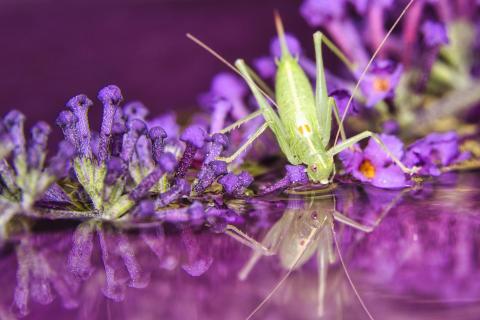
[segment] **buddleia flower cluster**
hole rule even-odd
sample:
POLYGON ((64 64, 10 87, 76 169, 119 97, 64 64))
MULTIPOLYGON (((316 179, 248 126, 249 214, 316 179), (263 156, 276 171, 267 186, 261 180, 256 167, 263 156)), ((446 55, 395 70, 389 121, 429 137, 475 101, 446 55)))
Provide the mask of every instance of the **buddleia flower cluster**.
MULTIPOLYGON (((373 54, 382 43, 392 25, 407 5, 409 1, 338 1, 334 3, 324 0, 305 0, 300 7, 300 13, 309 25, 324 32, 343 53, 335 59, 326 59, 324 71, 330 96, 334 98, 341 115, 345 114, 349 131, 371 130, 382 133, 383 141, 405 164, 419 168, 418 175, 436 176, 455 167, 461 167, 477 161, 471 160, 478 158, 478 127, 472 124, 478 117, 475 107, 480 101, 478 82, 478 31, 475 20, 477 5, 471 1, 415 1, 408 10, 362 78, 362 74, 373 54), (354 99, 349 101, 355 85, 361 77, 362 81, 354 99), (406 148, 399 138, 411 143, 406 148)), ((363 183, 368 183, 381 188, 401 188, 415 183, 399 169, 374 141, 370 140, 366 148, 356 146, 343 152, 340 157, 344 173, 363 183)), ((275 85, 276 61, 281 55, 280 40, 275 36, 270 43, 270 54, 253 60, 253 65, 259 76, 269 84, 275 85)), ((309 52, 294 35, 286 33, 286 42, 289 49, 314 84, 316 77, 316 62, 309 57, 309 52)), ((284 178, 282 183, 271 185, 275 188, 287 184, 288 178, 284 178)))
POLYGON ((33 214, 35 203, 56 181, 66 175, 74 152, 73 147, 67 142, 60 143, 58 153, 47 161, 46 149, 48 137, 51 130, 49 125, 44 122, 38 122, 31 128, 30 137, 26 139, 24 131, 25 116, 16 109, 7 113, 0 122, 0 212, 2 234, 6 231, 2 228, 8 220, 16 214, 23 213, 28 215, 33 214))
POLYGON ((219 210, 229 210, 221 204, 197 201, 204 193, 225 190, 226 196, 241 198, 254 179, 246 172, 230 172, 225 162, 216 160, 230 143, 224 134, 208 135, 205 126, 199 123, 186 127, 180 135, 174 114, 168 114, 148 120, 148 109, 138 101, 123 104, 123 95, 117 86, 110 85, 99 91, 97 99, 103 106, 102 122, 98 131, 90 128, 88 114, 94 103, 85 95, 77 95, 66 102, 66 109, 59 113, 56 122, 63 132, 64 140, 59 143, 57 154, 47 159, 47 138, 51 130, 46 123, 40 122, 31 128, 31 139, 26 139, 23 132, 25 116, 17 111, 12 111, 6 115, 0 124, 0 137, 2 141, 0 150, 1 200, 2 211, 1 218, 6 222, 16 214, 40 217, 91 218, 105 220, 115 220, 124 217, 147 217, 156 216, 162 219, 185 216, 200 209, 210 213, 205 216, 218 216, 219 210))
MULTIPOLYGON (((478 40, 478 30, 475 20, 479 5, 473 1, 429 1, 421 0, 412 2, 405 15, 388 39, 360 86, 363 97, 362 102, 368 108, 375 106, 381 121, 393 118, 399 123, 403 136, 421 135, 432 131, 454 129, 458 123, 462 123, 457 116, 480 101, 478 93, 478 40), (423 126, 415 125, 419 120, 423 126)), ((406 7, 409 1, 338 1, 333 5, 324 0, 305 0, 300 7, 300 12, 310 26, 321 29, 328 34, 352 62, 353 75, 357 79, 367 64, 370 57, 378 48, 387 34, 390 27, 406 7)), ((342 78, 340 83, 333 76, 332 83, 342 85, 351 90, 352 86, 342 78)))

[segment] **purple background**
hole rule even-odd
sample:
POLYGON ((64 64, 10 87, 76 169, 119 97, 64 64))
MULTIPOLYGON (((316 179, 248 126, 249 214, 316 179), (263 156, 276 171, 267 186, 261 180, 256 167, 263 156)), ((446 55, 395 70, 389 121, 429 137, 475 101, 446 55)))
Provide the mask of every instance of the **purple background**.
MULTIPOLYGON (((140 100, 156 112, 169 109, 194 108, 198 94, 208 89, 212 75, 227 68, 184 36, 186 32, 191 32, 220 52, 230 61, 240 57, 248 59, 267 53, 269 41, 274 33, 272 11, 277 8, 282 15, 288 30, 300 35, 303 43, 308 44, 312 33, 298 13, 299 1, 139 1, 127 0, 105 1, 25 0, 21 1, 3 0, 0 4, 0 67, 2 75, 0 79, 0 110, 2 115, 12 108, 17 108, 29 116, 28 126, 35 120, 43 119, 51 123, 69 98, 74 95, 84 93, 94 100, 99 89, 106 84, 117 84, 122 90, 126 100, 140 100)), ((98 123, 101 111, 97 109, 91 112, 95 127, 98 123)))

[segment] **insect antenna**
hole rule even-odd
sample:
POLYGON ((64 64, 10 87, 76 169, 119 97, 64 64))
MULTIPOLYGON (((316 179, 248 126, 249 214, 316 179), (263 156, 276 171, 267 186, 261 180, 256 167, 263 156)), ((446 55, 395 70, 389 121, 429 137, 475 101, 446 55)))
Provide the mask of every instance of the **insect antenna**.
POLYGON ((369 61, 363 70, 351 94, 346 107, 341 117, 341 121, 338 128, 336 133, 334 143, 334 147, 337 143, 340 135, 341 128, 351 105, 354 97, 358 90, 361 83, 364 79, 369 69, 390 36, 396 27, 402 19, 414 2, 416 0, 410 0, 409 2, 402 11, 398 18, 395 21, 381 42, 377 48, 369 61))
POLYGON ((346 267, 343 257, 341 253, 339 244, 336 235, 333 224, 332 224, 331 228, 336 249, 338 253, 339 260, 345 273, 347 279, 354 293, 362 308, 365 312, 370 320, 374 320, 373 316, 372 315, 369 311, 366 305, 360 295, 354 284, 352 279, 346 267))
MULTIPOLYGON (((229 62, 217 52, 210 47, 202 41, 191 34, 187 32, 186 36, 195 43, 204 49, 237 74, 244 79, 246 82, 247 80, 244 75, 233 65, 229 62)), ((278 109, 278 106, 274 100, 271 96, 273 96, 273 92, 268 87, 249 67, 248 70, 252 77, 255 81, 254 85, 257 86, 258 90, 264 95, 266 99, 270 102, 278 109)))

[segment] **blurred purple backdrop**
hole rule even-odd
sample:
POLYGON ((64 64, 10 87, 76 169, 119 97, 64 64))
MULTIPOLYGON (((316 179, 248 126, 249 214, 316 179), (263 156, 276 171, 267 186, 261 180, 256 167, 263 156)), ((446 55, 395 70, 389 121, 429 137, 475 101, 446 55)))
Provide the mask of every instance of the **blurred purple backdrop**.
MULTIPOLYGON (((29 116, 29 125, 35 120, 41 119, 53 123, 56 115, 72 95, 84 93, 94 100, 99 89, 106 84, 117 84, 122 90, 126 100, 140 100, 157 113, 169 109, 194 108, 198 94, 208 89, 212 75, 227 68, 184 36, 186 32, 191 32, 220 52, 230 61, 240 57, 248 59, 268 52, 269 41, 274 33, 272 13, 274 9, 280 10, 289 31, 295 32, 304 41, 310 41, 311 31, 298 13, 299 1, 247 1, 205 0, 189 1, 118 0, 114 1, 16 0, 3 0, 0 4, 0 68, 2 74, 0 81, 0 110, 2 115, 12 108, 17 108, 29 116)), ((90 113, 95 119, 93 125, 97 124, 101 112, 98 108, 90 113)))

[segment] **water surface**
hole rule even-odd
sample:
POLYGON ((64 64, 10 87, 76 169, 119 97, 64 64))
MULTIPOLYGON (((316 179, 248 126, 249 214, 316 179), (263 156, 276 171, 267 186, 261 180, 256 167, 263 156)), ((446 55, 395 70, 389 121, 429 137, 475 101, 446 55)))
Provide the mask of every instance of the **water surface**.
POLYGON ((274 197, 229 201, 227 205, 238 210, 242 219, 232 219, 233 228, 225 224, 173 223, 149 222, 138 225, 92 221, 39 221, 32 232, 18 235, 3 242, 0 262, 1 272, 0 319, 194 319, 245 319, 269 294, 281 279, 286 279, 267 302, 253 315, 253 319, 318 319, 321 312, 324 319, 368 319, 347 278, 340 262, 335 239, 353 283, 371 314, 377 319, 478 319, 480 312, 480 208, 479 173, 463 173, 448 175, 424 183, 421 187, 400 191, 390 191, 357 185, 342 185, 330 190, 303 192, 299 190, 274 197), (241 232, 252 238, 238 238, 241 232))

